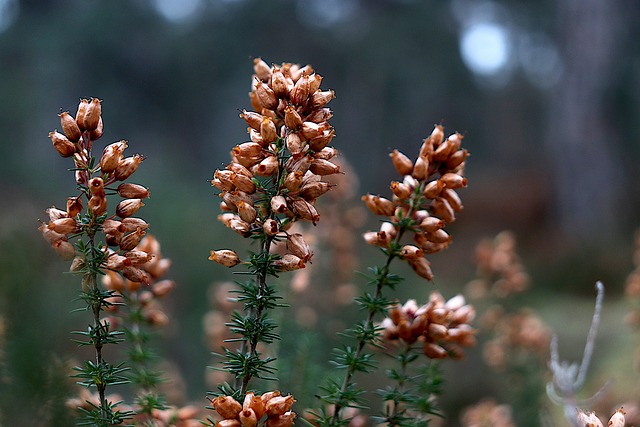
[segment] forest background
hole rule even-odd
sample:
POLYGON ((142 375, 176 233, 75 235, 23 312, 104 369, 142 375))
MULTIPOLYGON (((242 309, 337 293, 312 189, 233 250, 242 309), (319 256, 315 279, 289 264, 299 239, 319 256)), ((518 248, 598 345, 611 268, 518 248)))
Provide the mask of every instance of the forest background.
MULTIPOLYGON (((358 177, 358 193, 388 194, 388 182, 395 177, 387 154, 393 147, 412 155, 437 122, 463 134, 471 155, 466 168, 470 187, 463 192, 464 210, 451 230, 455 242, 450 249, 431 258, 438 288, 447 298, 461 292, 474 275, 473 253, 477 241, 511 229, 533 284, 523 303, 535 308, 560 338, 562 354, 569 360, 578 359, 591 314, 595 280, 602 280, 607 288, 603 333, 599 336, 594 368, 597 380, 631 372, 634 340, 623 320, 628 304, 623 297, 625 277, 633 270, 634 232, 640 224, 640 4, 630 0, 485 1, 353 0, 198 0, 76 1, 0 0, 0 204, 0 279, 1 351, 0 407, 7 425, 19 425, 18 414, 37 414, 62 409, 49 401, 60 392, 58 368, 76 351, 68 333, 84 321, 71 311, 77 292, 76 278, 61 274, 67 264, 55 258, 36 229, 53 201, 62 206, 74 185, 66 162, 52 151, 47 133, 58 126, 57 112, 75 109, 80 97, 102 98, 106 141, 124 139, 147 158, 135 177, 152 188, 144 214, 162 245, 163 254, 174 261, 170 276, 179 285, 166 304, 172 325, 157 343, 161 352, 183 376, 185 401, 204 401, 206 366, 212 363, 201 323, 210 306, 209 285, 233 278, 207 259, 210 249, 224 246, 229 233, 215 220, 219 204, 208 181, 214 170, 229 160, 229 147, 248 139, 237 109, 248 108, 253 58, 311 64, 324 78, 323 87, 335 90, 334 110, 335 144, 358 177)), ((455 426, 457 410, 486 396, 501 398, 500 387, 478 373, 482 352, 480 346, 447 371, 445 407, 455 426)), ((434 286, 411 278, 412 296, 425 299, 434 286)), ((356 251, 362 259, 376 252, 361 242, 356 251)), ((360 231, 376 225, 373 218, 360 231)))

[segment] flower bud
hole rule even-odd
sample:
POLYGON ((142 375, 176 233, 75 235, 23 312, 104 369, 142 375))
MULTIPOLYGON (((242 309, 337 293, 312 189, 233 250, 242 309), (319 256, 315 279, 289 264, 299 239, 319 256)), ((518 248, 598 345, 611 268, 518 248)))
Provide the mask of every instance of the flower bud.
POLYGON ((217 426, 215 427, 243 427, 241 423, 238 419, 222 419, 224 420, 217 421, 215 425, 217 426))
POLYGON ((145 187, 141 185, 130 183, 122 183, 118 186, 117 191, 120 197, 133 199, 134 198, 140 198, 138 199, 149 198, 150 194, 149 190, 145 187))
POLYGON ((67 234, 74 233, 78 231, 78 224, 74 218, 61 218, 50 222, 47 227, 49 228, 57 233, 62 234, 67 234))
POLYGON ((249 157, 256 157, 262 154, 262 145, 254 142, 248 142, 237 145, 233 148, 231 153, 232 155, 240 158, 249 157))
POLYGON ((264 221, 263 225, 263 229, 265 233, 269 236, 273 236, 277 234, 279 231, 279 227, 277 222, 273 219, 268 219, 264 221))
POLYGON ((305 262, 300 258, 292 254, 284 254, 281 259, 274 261, 273 265, 281 271, 292 271, 300 269, 305 267, 305 262))
POLYGON ((608 427, 624 427, 625 425, 625 413, 622 408, 619 408, 612 416, 609 421, 608 423, 608 427))
POLYGON ((270 85, 273 90, 275 94, 278 98, 284 98, 288 96, 289 92, 287 81, 281 69, 277 67, 273 67, 271 75, 271 83, 270 85))
POLYGON ((314 205, 299 197, 294 199, 291 203, 291 205, 293 212, 297 217, 311 221, 314 225, 319 219, 319 215, 314 205))
POLYGON ((411 196, 412 192, 412 188, 404 183, 400 183, 396 181, 392 181, 390 185, 391 191, 392 189, 393 194, 401 200, 406 200, 411 196))
POLYGON ((455 212, 447 200, 441 197, 436 197, 431 203, 432 212, 435 216, 439 217, 449 224, 455 221, 455 212))
POLYGON ((306 121, 301 124, 300 132, 303 138, 307 139, 311 139, 321 135, 324 129, 324 125, 306 121))
POLYGON ((294 172, 298 171, 304 174, 308 171, 312 161, 314 160, 312 156, 308 155, 304 155, 297 159, 293 156, 287 161, 286 165, 286 169, 290 172, 294 172))
POLYGON ((300 115, 292 105, 287 105, 285 108, 285 126, 290 129, 294 130, 298 130, 302 125, 303 121, 300 115))
POLYGON ((254 130, 259 131, 261 126, 262 121, 265 117, 258 113, 250 111, 244 110, 239 116, 244 119, 247 124, 254 130))
POLYGON ((429 241, 436 243, 447 243, 451 241, 451 237, 447 232, 442 229, 438 229, 434 231, 427 234, 427 237, 429 241))
POLYGON ((335 98, 335 94, 333 90, 327 91, 316 91, 311 97, 311 107, 314 109, 322 108, 330 101, 335 98))
POLYGON ((176 287, 176 283, 172 280, 165 279, 157 282, 153 284, 151 290, 154 296, 158 297, 162 297, 168 294, 176 287))
POLYGON ((51 245, 54 249, 60 258, 67 261, 74 259, 76 254, 74 245, 67 241, 62 239, 54 242, 51 245))
POLYGON ((252 179, 244 175, 235 173, 232 172, 231 177, 230 176, 232 182, 238 190, 248 194, 253 194, 256 190, 256 186, 252 180, 252 179))
POLYGON ((120 249, 124 251, 130 251, 134 249, 140 242, 142 238, 146 233, 146 232, 138 228, 137 230, 126 235, 121 238, 119 245, 120 249))
POLYGON ((332 111, 328 108, 320 108, 322 109, 317 109, 310 113, 305 119, 312 122, 319 123, 324 122, 330 119, 333 115, 332 111))
POLYGON ((86 99, 81 99, 79 103, 75 119, 78 126, 81 131, 85 130, 84 123, 86 113, 89 105, 89 101, 86 99))
POLYGON ((248 223, 239 218, 233 218, 229 223, 229 228, 230 228, 234 231, 246 237, 249 234, 250 226, 248 223))
POLYGON ((280 195, 279 195, 272 197, 270 201, 270 207, 272 211, 280 214, 285 213, 289 210, 288 209, 286 201, 284 197, 280 195))
POLYGON ((94 130, 90 131, 89 137, 91 141, 94 141, 100 138, 103 134, 103 120, 100 116, 97 127, 94 130))
POLYGON ((66 136, 61 133, 55 131, 48 134, 50 138, 56 151, 63 157, 71 157, 76 151, 76 147, 74 143, 69 140, 66 136))
POLYGON ((301 106, 303 107, 307 105, 309 94, 309 75, 302 75, 296 82, 293 88, 290 93, 290 99, 292 103, 296 106, 301 106))
POLYGON ((420 248, 416 246, 412 245, 404 245, 401 250, 401 256, 405 259, 415 259, 421 257, 423 257, 423 250, 420 248))
POLYGON ((130 232, 134 231, 138 229, 145 230, 149 228, 149 224, 140 218, 131 217, 123 218, 121 222, 124 232, 130 232))
POLYGON ((467 183, 467 179, 455 173, 446 173, 440 177, 440 181, 441 181, 445 184, 447 188, 454 189, 460 188, 462 187, 466 187, 467 183))
POLYGON ((67 206, 66 211, 69 217, 74 218, 83 210, 83 205, 81 197, 68 197, 66 205, 67 206))
POLYGON ((326 160, 319 158, 315 158, 311 163, 309 170, 315 174, 325 176, 323 175, 328 175, 335 174, 340 172, 340 167, 328 160, 326 160))
POLYGON ((308 244, 304 239, 302 234, 298 233, 295 233, 287 235, 287 241, 286 246, 289 251, 305 262, 309 261, 313 255, 308 244))
POLYGON ((420 180, 420 181, 426 179, 429 175, 429 160, 425 157, 418 157, 415 163, 413 168, 412 175, 415 179, 420 180))
POLYGON ((259 163, 252 168, 253 173, 258 176, 271 176, 278 170, 279 164, 278 160, 276 156, 270 156, 272 155, 266 157, 259 163))
POLYGON ((42 232, 43 237, 51 246, 55 242, 59 240, 67 240, 66 235, 55 232, 54 230, 48 227, 48 224, 42 223, 38 229, 42 232))
POLYGON ((67 112, 63 112, 59 115, 61 122, 61 126, 65 135, 70 141, 74 142, 78 142, 81 137, 81 132, 74 118, 67 112))
POLYGON ((145 272, 139 268, 132 266, 126 266, 119 270, 124 277, 132 282, 145 284, 149 284, 149 278, 145 272))
POLYGON ((260 130, 260 134, 262 137, 263 145, 265 145, 275 141, 278 137, 276 127, 273 121, 270 117, 264 117, 261 123, 260 130))
MULTIPOLYGON (((323 149, 331 142, 335 135, 335 130, 332 128, 321 131, 323 132, 318 135, 319 136, 314 137, 309 140, 309 148, 312 150, 317 152, 323 149)), ((314 156, 316 158, 322 158, 320 157, 314 156)))
POLYGON ((257 218, 257 212, 255 208, 249 204, 242 200, 239 200, 236 205, 238 212, 239 217, 244 221, 248 223, 252 223, 257 218))
POLYGON ((395 204, 391 201, 387 199, 367 193, 362 199, 370 210, 376 215, 393 216, 395 211, 395 204))
POLYGON ((463 209, 463 205, 461 199, 454 189, 445 188, 440 195, 442 198, 446 200, 455 212, 459 212, 463 209))
POLYGON ((94 216, 98 217, 105 213, 107 208, 107 198, 103 195, 93 195, 89 200, 88 205, 88 209, 92 212, 94 216))
POLYGON ((67 211, 61 210, 54 207, 53 207, 45 209, 47 210, 44 211, 48 214, 50 221, 53 221, 57 219, 70 217, 67 211))
POLYGON ((275 110, 278 105, 278 99, 275 94, 273 90, 266 84, 260 81, 258 81, 255 87, 255 91, 258 100, 263 107, 269 110, 275 110))
POLYGON ((239 419, 242 425, 242 427, 254 427, 257 425, 258 419, 254 411, 253 410, 249 408, 249 409, 242 410, 239 415, 239 419))
POLYGON ((468 152, 465 148, 451 153, 447 159, 446 164, 447 169, 452 170, 456 169, 456 168, 463 163, 468 156, 468 152))
POLYGON ((419 276, 431 281, 433 280, 433 274, 430 265, 429 261, 422 257, 412 259, 407 260, 409 264, 412 268, 419 276))
POLYGON ((335 157, 338 153, 338 152, 335 148, 331 147, 324 147, 323 149, 314 153, 313 158, 318 159, 322 159, 329 160, 335 157))
POLYGON ((123 200, 117 205, 116 210, 116 215, 121 218, 125 218, 129 217, 133 215, 144 205, 140 199, 136 198, 137 199, 127 199, 123 200))
POLYGON ((117 167, 114 172, 116 180, 122 181, 126 180, 129 176, 133 174, 144 159, 144 157, 138 154, 134 154, 136 155, 126 158, 120 160, 117 167))
POLYGON ((286 144, 287 148, 293 156, 299 155, 304 150, 305 144, 298 133, 289 133, 286 137, 286 144))
POLYGON ((69 272, 74 273, 80 272, 81 270, 85 268, 86 264, 83 258, 79 256, 75 256, 69 268, 69 272))
POLYGON ((438 218, 432 216, 428 216, 421 221, 419 225, 421 229, 427 232, 432 233, 438 230, 443 228, 445 226, 445 222, 438 218))
POLYGON ((295 416, 296 416, 294 412, 288 411, 283 414, 270 417, 266 419, 265 427, 289 427, 293 425, 295 416))
MULTIPOLYGON (((144 264, 148 262, 153 258, 152 254, 143 251, 137 250, 129 250, 122 255, 129 259, 132 265, 139 265, 144 264)), ((121 244, 120 246, 122 246, 122 242, 121 244)))
POLYGON ((115 271, 119 271, 123 268, 127 266, 131 266, 132 264, 130 259, 124 256, 116 254, 117 253, 113 253, 107 258, 106 267, 107 269, 115 271))
POLYGON ((97 127, 100 119, 101 113, 101 101, 96 98, 92 98, 86 109, 85 114, 83 118, 83 126, 84 130, 91 131, 95 130, 97 127))
POLYGON ((89 181, 89 189, 92 195, 104 197, 105 196, 104 185, 102 178, 97 177, 93 178, 89 181))
POLYGON ((316 181, 304 185, 300 190, 299 196, 308 201, 312 201, 319 197, 331 189, 334 186, 325 182, 320 181, 316 181))
POLYGON ((268 416, 281 415, 290 410, 295 400, 291 394, 287 396, 276 396, 271 399, 266 403, 265 410, 268 416))
POLYGON ((423 193, 424 197, 431 199, 435 198, 440 195, 441 191, 445 188, 445 184, 439 179, 430 182, 426 184, 423 193))
POLYGON ((254 71, 257 77, 262 81, 266 82, 270 80, 272 72, 272 68, 263 60, 260 58, 255 58, 253 62, 254 62, 254 71))
POLYGON ((424 354, 428 357, 432 359, 443 359, 447 357, 447 351, 441 346, 437 344, 433 343, 425 343, 423 350, 424 354))
POLYGON ((231 396, 219 396, 212 400, 213 407, 220 416, 225 419, 232 419, 237 418, 242 410, 242 405, 238 402, 231 396))
POLYGON ((100 161, 101 173, 111 173, 116 170, 122 157, 123 152, 127 147, 126 140, 121 140, 121 141, 110 144, 105 147, 100 161))

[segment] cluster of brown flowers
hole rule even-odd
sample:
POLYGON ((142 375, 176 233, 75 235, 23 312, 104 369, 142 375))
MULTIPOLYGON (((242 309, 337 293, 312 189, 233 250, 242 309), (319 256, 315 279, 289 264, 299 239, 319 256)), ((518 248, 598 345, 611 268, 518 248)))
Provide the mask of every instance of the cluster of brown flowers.
MULTIPOLYGON (((318 221, 319 215, 314 205, 316 199, 328 191, 332 186, 323 180, 324 176, 340 173, 340 168, 332 160, 338 152, 330 144, 334 136, 334 130, 327 121, 333 116, 326 104, 335 97, 333 91, 324 91, 320 89, 322 78, 308 65, 304 67, 288 63, 270 67, 262 59, 255 59, 254 64, 255 73, 250 97, 254 111, 244 110, 240 115, 249 126, 250 141, 235 146, 231 152, 232 162, 224 169, 215 171, 211 184, 220 190, 222 214, 217 218, 225 225, 243 236, 264 236, 269 239, 286 235, 288 253, 276 262, 276 267, 283 271, 303 268, 313 255, 301 234, 290 234, 286 232, 288 225, 298 220, 318 221)), ((240 262, 238 255, 232 250, 211 251, 210 259, 229 267, 234 266, 240 262)))
MULTIPOLYGON (((598 418, 594 412, 578 410, 576 417, 577 419, 578 425, 588 427, 604 427, 603 422, 598 418)), ((624 427, 626 422, 625 417, 625 412, 622 408, 618 408, 608 421, 606 425, 609 427, 624 427)))
POLYGON ((467 293, 475 298, 480 298, 490 293, 499 298, 504 298, 512 294, 524 292, 529 286, 530 279, 516 251, 516 240, 514 234, 508 231, 502 231, 492 239, 484 239, 478 243, 475 252, 475 260, 477 267, 477 274, 478 278, 470 282, 467 286, 467 293))
MULTIPOLYGON (((108 270, 101 280, 106 290, 116 290, 118 294, 124 296, 134 304, 143 306, 142 314, 143 320, 152 325, 163 326, 167 324, 169 320, 159 304, 158 299, 167 295, 175 288, 176 284, 173 280, 165 279, 164 278, 171 265, 171 260, 162 256, 160 244, 153 235, 147 234, 131 252, 144 254, 147 261, 137 266, 146 277, 147 286, 142 287, 142 283, 131 280, 113 270, 108 270)), ((111 313, 117 316, 120 305, 116 304, 110 306, 111 313)), ((117 317, 112 317, 109 322, 113 327, 119 323, 117 317)), ((110 252, 109 260, 121 256, 110 252)), ((119 296, 114 299, 121 299, 119 296)))
MULTIPOLYGON (((154 409, 152 412, 152 420, 145 415, 143 420, 137 415, 126 421, 136 425, 141 425, 157 427, 197 427, 203 425, 199 419, 202 411, 198 407, 191 405, 180 407, 167 407, 163 409, 154 409)), ((80 408, 88 411, 99 405, 99 398, 97 393, 92 393, 83 387, 78 397, 67 400, 66 404, 69 409, 76 410, 80 408)), ((107 396, 107 400, 112 402, 121 401, 122 397, 117 394, 112 394, 107 396)), ((124 412, 132 411, 134 408, 123 404, 118 408, 124 412)))
POLYGON ((464 427, 515 427, 515 423, 512 417, 512 413, 511 409, 508 405, 498 404, 494 399, 485 399, 480 402, 472 406, 465 408, 461 416, 461 425, 464 427))
POLYGON ((524 308, 513 314, 507 314, 495 307, 483 315, 483 325, 494 332, 494 337, 485 343, 483 351, 485 362, 490 366, 497 368, 504 368, 508 363, 513 362, 524 355, 535 355, 542 362, 547 360, 551 335, 550 329, 538 315, 532 310, 524 308))
POLYGON ((389 309, 389 316, 382 321, 381 326, 383 330, 382 335, 385 340, 390 341, 400 340, 408 344, 419 342, 423 343, 423 351, 426 356, 433 359, 454 358, 460 358, 464 355, 462 348, 475 345, 476 341, 475 335, 476 330, 469 325, 475 315, 475 309, 470 305, 466 304, 463 296, 459 295, 445 301, 441 294, 433 292, 425 305, 418 306, 415 300, 409 300, 403 305, 398 304, 389 309))
POLYGON ((408 263, 418 275, 429 280, 433 279, 430 264, 425 255, 436 253, 448 247, 452 237, 444 230, 445 224, 455 222, 456 214, 464 207, 456 190, 467 186, 467 180, 464 176, 465 159, 469 156, 467 150, 461 148, 462 134, 456 133, 445 139, 443 126, 437 125, 429 137, 424 140, 415 163, 396 149, 390 155, 397 172, 404 177, 402 181, 393 181, 390 186, 393 193, 392 200, 369 194, 361 197, 373 214, 389 217, 388 221, 383 222, 379 230, 365 233, 364 238, 370 244, 399 251, 398 255, 408 263), (401 237, 407 227, 412 232, 413 242, 397 248, 401 237), (407 225, 407 218, 411 223, 407 225))
POLYGON ((143 206, 142 199, 149 198, 149 190, 141 185, 123 182, 111 190, 110 185, 128 179, 136 170, 144 158, 139 154, 124 158, 123 153, 127 145, 124 140, 110 144, 104 150, 98 165, 93 165, 92 149, 94 141, 101 137, 103 132, 101 101, 95 97, 90 100, 81 99, 75 118, 67 112, 60 113, 62 132, 54 131, 49 135, 55 149, 62 157, 70 157, 74 160, 76 182, 81 189, 81 194, 67 199, 66 211, 52 207, 47 210, 50 222, 40 227, 44 237, 63 258, 68 260, 75 259, 71 267, 74 271, 82 269, 84 261, 82 257, 77 257, 75 247, 69 241, 69 237, 85 231, 93 235, 99 227, 105 233, 107 245, 118 249, 109 253, 106 268, 120 272, 131 281, 147 283, 148 279, 139 266, 148 262, 152 255, 135 249, 144 235, 148 225, 144 220, 132 216, 143 206), (107 197, 109 193, 118 195, 123 198, 116 207, 114 216, 107 218, 107 197), (86 200, 86 209, 82 200, 86 200))
POLYGON ((259 395, 252 392, 247 393, 242 404, 237 401, 231 396, 220 396, 210 400, 215 410, 222 419, 216 423, 216 426, 223 427, 255 427, 259 425, 266 427, 289 427, 293 425, 296 414, 290 410, 295 400, 291 395, 285 396, 281 396, 280 392, 276 390, 259 395))

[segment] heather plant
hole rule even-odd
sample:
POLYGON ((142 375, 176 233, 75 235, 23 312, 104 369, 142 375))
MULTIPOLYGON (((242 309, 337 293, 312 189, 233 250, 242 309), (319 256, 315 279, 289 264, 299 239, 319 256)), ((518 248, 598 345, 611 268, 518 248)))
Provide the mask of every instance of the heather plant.
POLYGON ((118 409, 121 402, 109 398, 107 394, 115 386, 128 383, 125 364, 108 362, 105 353, 108 347, 123 341, 123 332, 114 329, 104 314, 120 304, 118 292, 102 287, 98 278, 110 270, 121 274, 131 282, 148 284, 148 278, 140 266, 148 261, 152 255, 135 249, 149 226, 144 220, 133 216, 143 205, 142 200, 149 197, 149 190, 142 185, 125 182, 136 170, 144 158, 138 154, 123 158, 127 143, 123 140, 107 145, 99 159, 93 156, 94 142, 103 135, 103 128, 100 99, 81 100, 75 118, 66 111, 60 114, 62 132, 54 131, 49 135, 55 149, 61 156, 72 160, 77 194, 67 199, 65 211, 54 207, 48 208, 49 222, 41 225, 40 229, 44 237, 62 258, 71 262, 70 271, 81 277, 81 298, 93 319, 85 330, 74 332, 79 337, 75 341, 82 346, 93 346, 96 357, 73 369, 80 384, 97 392, 96 398, 88 402, 88 407, 82 409, 83 415, 81 424, 102 426, 119 424, 132 415, 131 411, 118 409), (108 196, 118 196, 122 198, 113 211, 109 209, 108 196))
MULTIPOLYGON (((259 249, 243 259, 232 249, 211 250, 210 259, 228 267, 245 266, 252 279, 239 283, 236 300, 243 304, 243 312, 234 312, 228 326, 240 345, 233 350, 223 347, 222 370, 232 374, 233 383, 220 384, 211 401, 223 425, 253 427, 264 419, 267 426, 293 424, 293 396, 273 396, 271 389, 258 391, 253 380, 275 380, 274 356, 259 350, 279 339, 275 322, 267 315, 271 309, 283 308, 276 286, 269 281, 284 272, 305 268, 313 254, 303 234, 295 230, 296 223, 307 221, 316 224, 320 218, 315 201, 333 187, 322 177, 340 173, 340 168, 333 160, 338 151, 330 146, 335 132, 328 122, 333 113, 325 106, 334 96, 333 92, 320 90, 321 78, 311 67, 285 63, 271 67, 258 58, 254 63, 255 74, 250 95, 254 111, 243 110, 240 116, 247 122, 250 141, 235 146, 231 152, 231 162, 223 169, 215 170, 212 185, 220 191, 222 214, 217 218, 238 234, 255 240, 259 249)), ((428 360, 462 356, 462 347, 474 344, 474 330, 467 324, 473 317, 473 310, 460 296, 448 301, 434 293, 429 302, 418 310, 403 310, 384 292, 393 292, 402 279, 390 270, 393 259, 404 260, 423 279, 432 280, 433 275, 426 255, 446 249, 452 238, 443 228, 454 221, 463 206, 457 190, 465 186, 464 165, 468 152, 461 148, 462 135, 457 133, 445 138, 442 126, 438 125, 422 144, 415 162, 396 150, 390 155, 402 181, 391 182, 392 199, 368 194, 362 199, 373 214, 385 217, 380 231, 365 233, 365 241, 380 248, 385 258, 383 265, 371 268, 368 280, 373 289, 354 299, 366 318, 342 334, 352 342, 336 349, 332 364, 343 372, 342 379, 331 379, 319 389, 320 408, 308 412, 308 419, 315 425, 346 425, 353 419, 353 409, 366 407, 365 391, 355 380, 356 373, 371 374, 377 367, 373 350, 385 347, 384 328, 388 344, 401 337, 403 344, 398 346, 396 358, 399 366, 388 373, 393 385, 380 393, 387 403, 378 419, 391 425, 427 425, 427 416, 436 412, 432 397, 439 392, 440 377, 433 363, 416 378, 407 368, 417 359, 417 347, 428 360), (402 332, 393 337, 392 326, 379 324, 389 310, 398 323, 393 326, 402 332)))

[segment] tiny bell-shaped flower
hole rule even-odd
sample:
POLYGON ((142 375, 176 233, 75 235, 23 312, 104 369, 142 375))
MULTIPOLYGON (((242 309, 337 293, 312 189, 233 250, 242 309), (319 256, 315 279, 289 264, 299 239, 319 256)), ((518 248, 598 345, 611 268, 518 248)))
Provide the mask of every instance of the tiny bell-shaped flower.
POLYGON ((123 200, 117 205, 116 210, 116 215, 121 218, 125 218, 129 217, 133 215, 144 205, 141 200, 142 199, 127 199, 123 200))
POLYGON ((124 198, 128 198, 132 199, 139 198, 137 199, 149 198, 150 194, 149 190, 145 187, 141 185, 130 183, 123 183, 118 186, 117 191, 120 196, 124 198))
POLYGON ((124 140, 107 145, 103 151, 102 156, 100 160, 101 171, 104 173, 111 173, 115 171, 118 166, 121 159, 122 159, 122 155, 127 145, 125 140, 124 140))
POLYGON ((72 142, 64 135, 59 132, 56 131, 48 133, 50 138, 56 151, 63 157, 71 157, 76 151, 76 145, 72 142))
POLYGON ((222 418, 227 419, 236 419, 242 410, 242 405, 238 402, 231 396, 219 396, 211 401, 214 408, 222 418))
POLYGON ((237 253, 231 250, 224 249, 222 250, 211 250, 210 255, 208 259, 216 262, 226 267, 233 267, 241 262, 237 253))
POLYGON ((121 159, 118 164, 114 172, 115 174, 115 178, 120 181, 123 181, 133 174, 144 159, 144 157, 136 153, 135 155, 127 158, 121 159))
POLYGON ((67 112, 63 112, 59 115, 61 122, 61 126, 65 135, 70 141, 74 142, 78 142, 81 136, 81 132, 74 118, 67 112))
POLYGON ((88 131, 92 131, 97 128, 100 120, 101 112, 101 101, 96 98, 92 98, 87 107, 83 119, 83 128, 88 131))

